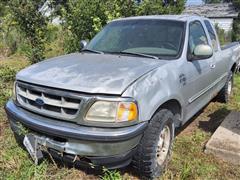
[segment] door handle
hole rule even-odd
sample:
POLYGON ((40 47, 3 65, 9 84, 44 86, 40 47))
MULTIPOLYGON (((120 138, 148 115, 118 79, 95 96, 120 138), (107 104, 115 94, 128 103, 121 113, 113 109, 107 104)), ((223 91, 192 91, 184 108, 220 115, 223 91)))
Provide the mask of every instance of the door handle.
POLYGON ((217 66, 215 64, 211 64, 210 67, 212 69, 213 69, 217 66))

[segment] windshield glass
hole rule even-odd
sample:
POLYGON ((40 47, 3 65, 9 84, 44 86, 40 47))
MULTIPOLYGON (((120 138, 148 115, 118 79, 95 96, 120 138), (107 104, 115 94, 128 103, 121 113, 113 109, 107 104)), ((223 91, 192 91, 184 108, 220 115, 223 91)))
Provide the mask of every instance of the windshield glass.
POLYGON ((134 53, 138 53, 157 56, 158 57, 166 57, 173 58, 179 56, 182 47, 184 31, 184 22, 177 21, 163 20, 124 20, 122 21, 114 21, 110 23, 100 32, 91 40, 87 47, 89 49, 100 51, 106 53, 118 53, 125 52, 134 53))

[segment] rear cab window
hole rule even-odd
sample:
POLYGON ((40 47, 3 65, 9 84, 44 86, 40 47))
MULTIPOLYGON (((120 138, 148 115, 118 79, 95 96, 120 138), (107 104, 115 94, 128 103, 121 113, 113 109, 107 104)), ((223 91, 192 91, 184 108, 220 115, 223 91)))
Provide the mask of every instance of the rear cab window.
POLYGON ((207 29, 211 40, 212 46, 214 50, 214 51, 218 51, 218 46, 217 37, 213 28, 211 24, 208 20, 204 20, 204 23, 207 29))

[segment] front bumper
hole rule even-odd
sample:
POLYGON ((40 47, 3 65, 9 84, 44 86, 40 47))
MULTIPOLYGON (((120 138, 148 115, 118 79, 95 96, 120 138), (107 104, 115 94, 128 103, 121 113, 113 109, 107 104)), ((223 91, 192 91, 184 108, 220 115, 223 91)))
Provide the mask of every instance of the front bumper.
POLYGON ((74 157, 76 155, 86 158, 92 163, 96 165, 103 165, 108 168, 118 168, 127 165, 131 161, 132 155, 142 136, 143 132, 147 126, 147 122, 141 123, 130 127, 112 128, 87 127, 72 123, 59 120, 52 119, 35 114, 25 110, 17 105, 11 100, 6 103, 5 109, 13 131, 20 136, 23 136, 21 132, 21 127, 22 125, 28 129, 38 137, 40 144, 56 152, 74 157))

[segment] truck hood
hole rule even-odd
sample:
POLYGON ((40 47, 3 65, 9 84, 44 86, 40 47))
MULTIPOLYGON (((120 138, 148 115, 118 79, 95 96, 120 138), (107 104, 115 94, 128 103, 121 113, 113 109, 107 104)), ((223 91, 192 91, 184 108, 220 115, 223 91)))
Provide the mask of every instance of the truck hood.
POLYGON ((108 94, 122 94, 127 87, 136 80, 143 75, 155 68, 166 63, 166 61, 147 58, 124 56, 95 54, 85 53, 75 53, 46 60, 28 67, 24 69, 17 74, 16 79, 21 81, 28 82, 34 84, 57 88, 81 92, 91 93, 108 94))

